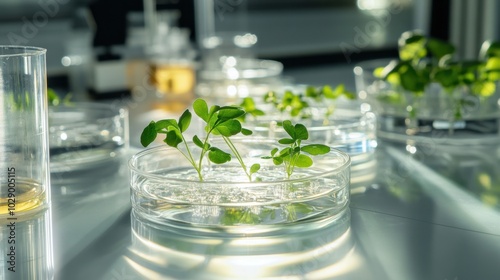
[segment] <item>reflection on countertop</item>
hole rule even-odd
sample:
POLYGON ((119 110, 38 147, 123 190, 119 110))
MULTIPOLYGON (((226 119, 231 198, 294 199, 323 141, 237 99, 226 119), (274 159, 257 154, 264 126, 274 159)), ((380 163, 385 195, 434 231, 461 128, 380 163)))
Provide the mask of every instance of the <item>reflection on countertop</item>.
POLYGON ((173 228, 167 228, 152 224, 143 220, 133 212, 131 216, 132 244, 128 248, 126 253, 116 262, 103 279, 118 275, 126 275, 135 279, 294 279, 331 279, 335 277, 357 276, 361 279, 370 275, 362 269, 364 260, 356 248, 350 227, 350 211, 347 211, 334 222, 322 228, 304 233, 274 236, 248 236, 237 238, 199 238, 173 228))
POLYGON ((69 180, 51 185, 54 223, 54 244, 56 272, 69 263, 105 232, 125 213, 130 210, 130 199, 128 181, 128 159, 133 152, 129 150, 114 161, 108 165, 81 176, 77 176, 78 180, 69 180))

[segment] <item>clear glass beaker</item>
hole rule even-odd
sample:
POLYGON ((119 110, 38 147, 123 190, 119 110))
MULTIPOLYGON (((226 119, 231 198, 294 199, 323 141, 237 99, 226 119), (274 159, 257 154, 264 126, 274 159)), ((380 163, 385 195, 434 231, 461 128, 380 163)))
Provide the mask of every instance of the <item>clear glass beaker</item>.
POLYGON ((0 46, 0 179, 0 222, 14 221, 18 218, 32 214, 48 205, 49 201, 49 157, 46 82, 46 50, 41 48, 22 46, 0 46))

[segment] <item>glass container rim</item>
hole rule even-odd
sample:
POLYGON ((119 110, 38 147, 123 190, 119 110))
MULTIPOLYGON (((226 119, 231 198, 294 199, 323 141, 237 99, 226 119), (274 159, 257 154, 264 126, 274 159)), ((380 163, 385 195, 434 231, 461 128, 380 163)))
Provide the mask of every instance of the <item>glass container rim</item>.
MULTIPOLYGON (((230 186, 233 185, 258 186, 263 184, 268 185, 273 184, 279 184, 301 182, 317 178, 321 178, 333 174, 339 173, 350 167, 351 163, 351 157, 346 153, 332 147, 330 153, 335 153, 338 157, 343 159, 343 163, 339 166, 331 170, 323 171, 319 174, 297 178, 268 181, 253 181, 249 182, 237 181, 203 181, 187 179, 172 178, 168 178, 168 181, 180 183, 193 183, 209 185, 215 185, 222 184, 230 186)), ((128 164, 129 170, 141 176, 147 177, 156 180, 165 180, 166 177, 149 173, 139 169, 135 163, 137 162, 139 158, 152 154, 158 150, 173 151, 175 150, 171 146, 159 145, 158 146, 150 147, 136 153, 129 159, 128 164)), ((261 143, 271 144, 269 145, 278 143, 277 141, 259 138, 253 139, 235 139, 235 142, 249 142, 263 144, 261 143)), ((187 141, 188 145, 194 143, 187 141)))
MULTIPOLYGON (((306 119, 302 121, 328 121, 328 124, 316 125, 311 125, 309 122, 307 126, 309 132, 326 131, 336 129, 345 129, 354 128, 360 126, 367 126, 362 124, 368 120, 369 120, 369 114, 360 110, 357 110, 349 108, 340 108, 334 109, 345 113, 342 115, 332 115, 327 117, 323 119, 306 119), (338 123, 343 121, 343 123, 338 123)), ((269 126, 258 126, 261 124, 269 124, 273 122, 277 122, 286 120, 286 117, 281 118, 280 114, 271 114, 264 117, 260 116, 245 122, 246 126, 252 130, 258 129, 260 131, 265 131, 269 130, 269 126)))
MULTIPOLYGON (((56 127, 62 125, 71 125, 74 120, 68 121, 65 117, 69 114, 79 114, 84 115, 87 119, 85 122, 89 123, 90 120, 94 121, 102 119, 113 119, 117 117, 122 118, 127 118, 129 111, 125 106, 104 103, 92 102, 81 102, 77 101, 70 104, 61 104, 54 106, 48 106, 48 113, 49 127, 56 127)), ((81 123, 81 119, 77 122, 81 123)))
POLYGON ((218 82, 227 80, 231 81, 238 80, 249 80, 267 78, 277 77, 282 73, 283 69, 283 63, 276 60, 267 59, 247 58, 238 58, 237 61, 239 61, 240 65, 236 64, 234 69, 238 69, 239 74, 238 78, 229 78, 226 73, 225 73, 219 69, 202 69, 199 71, 200 79, 208 81, 218 81, 218 82), (242 62, 244 66, 248 66, 248 64, 252 64, 253 68, 244 67, 240 68, 242 62))
POLYGON ((14 45, 0 45, 0 58, 16 57, 21 56, 35 56, 42 55, 46 54, 47 50, 47 49, 39 47, 30 46, 14 45), (4 50, 8 50, 13 51, 13 53, 9 53, 7 54, 3 53, 4 50))
POLYGON ((91 109, 108 109, 114 112, 118 113, 122 111, 123 110, 127 110, 125 106, 118 105, 105 103, 96 102, 84 101, 70 101, 70 104, 62 104, 54 106, 49 106, 49 110, 52 109, 60 108, 91 109))
MULTIPOLYGON (((320 132, 334 130, 343 130, 357 127, 362 125, 363 120, 359 120, 364 117, 362 116, 359 118, 354 117, 338 118, 328 118, 327 121, 334 121, 330 124, 327 124, 315 126, 308 126, 308 132, 320 132), (341 120, 357 120, 352 122, 340 124, 333 122, 341 120)), ((252 130, 257 131, 269 131, 269 126, 258 126, 258 124, 264 124, 273 122, 273 120, 256 121, 256 125, 248 127, 252 130)), ((285 129, 281 128, 280 127, 280 131, 285 129)))

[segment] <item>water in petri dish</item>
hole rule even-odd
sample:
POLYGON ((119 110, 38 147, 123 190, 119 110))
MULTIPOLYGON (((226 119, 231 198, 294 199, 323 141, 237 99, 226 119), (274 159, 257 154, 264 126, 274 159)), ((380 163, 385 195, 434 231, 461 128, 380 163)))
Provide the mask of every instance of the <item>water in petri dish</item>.
MULTIPOLYGON (((194 170, 178 168, 177 173, 161 182, 150 180, 136 180, 132 188, 132 204, 136 210, 159 222, 175 222, 205 226, 264 225, 270 225, 324 218, 344 210, 347 206, 349 198, 349 178, 343 176, 321 177, 277 183, 269 183, 285 176, 272 167, 261 171, 255 179, 263 183, 244 184, 249 180, 244 176, 239 180, 234 175, 239 173, 236 167, 230 168, 226 167, 223 174, 216 177, 207 175, 203 184, 196 183, 197 175, 194 170), (241 181, 243 183, 208 183, 215 182, 241 181), (195 181, 179 181, 179 179, 190 179, 195 181)), ((294 173, 295 178, 307 176, 299 170, 294 173)), ((212 174, 221 174, 220 171, 212 174)))

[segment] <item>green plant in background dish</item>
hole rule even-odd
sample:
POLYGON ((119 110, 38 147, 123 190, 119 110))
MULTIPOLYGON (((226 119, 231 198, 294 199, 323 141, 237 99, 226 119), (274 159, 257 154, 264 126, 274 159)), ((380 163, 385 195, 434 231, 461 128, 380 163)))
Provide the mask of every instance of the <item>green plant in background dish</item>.
MULTIPOLYGON (((497 83, 500 79, 500 43, 488 41, 484 42, 478 60, 471 61, 455 60, 456 47, 452 44, 435 38, 427 37, 417 32, 406 32, 401 35, 398 43, 399 51, 399 60, 391 62, 387 65, 374 69, 374 76, 387 82, 392 86, 392 90, 380 97, 381 101, 394 104, 406 101, 402 93, 407 92, 412 95, 415 102, 424 95, 431 83, 439 84, 450 98, 450 102, 454 103, 454 119, 459 121, 463 116, 463 110, 465 106, 470 105, 466 95, 476 96, 483 99, 487 98, 495 93, 497 83), (457 90, 461 90, 462 94, 457 97, 453 97, 457 90)), ((416 117, 417 113, 415 106, 409 110, 410 117, 416 117)))
POLYGON ((48 88, 47 91, 48 102, 49 106, 69 105, 71 105, 71 101, 72 95, 71 93, 66 94, 62 100, 59 96, 56 92, 56 91, 50 88, 48 88))
POLYGON ((242 103, 238 104, 248 113, 244 117, 250 115, 257 119, 260 116, 266 115, 265 111, 257 108, 256 104, 266 105, 270 105, 279 112, 284 113, 295 119, 308 119, 312 117, 311 111, 309 109, 313 108, 315 104, 311 104, 311 100, 317 104, 327 105, 324 115, 325 120, 334 112, 334 105, 330 102, 343 96, 348 99, 355 99, 356 95, 352 92, 346 90, 344 85, 341 84, 334 88, 329 85, 325 85, 321 87, 307 86, 304 92, 295 92, 291 90, 286 90, 282 93, 278 93, 275 91, 269 91, 263 98, 263 103, 256 102, 253 98, 249 97, 243 99, 242 103))

